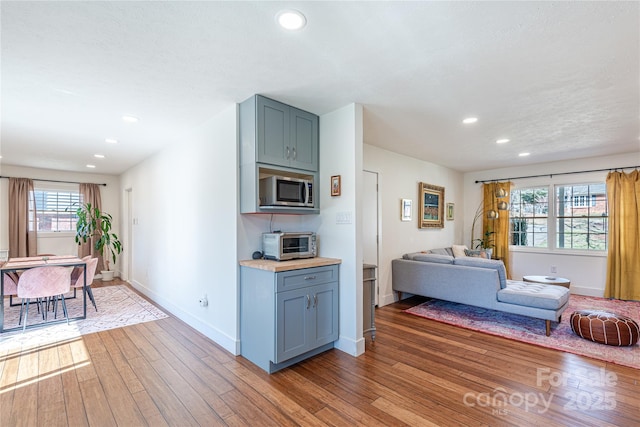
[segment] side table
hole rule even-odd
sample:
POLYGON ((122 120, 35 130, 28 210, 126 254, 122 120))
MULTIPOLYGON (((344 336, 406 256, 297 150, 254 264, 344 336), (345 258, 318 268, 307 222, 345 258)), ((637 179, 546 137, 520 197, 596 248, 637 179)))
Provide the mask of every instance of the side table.
POLYGON ((363 335, 368 332, 371 332, 371 337, 372 341, 375 341, 376 332, 375 321, 375 310, 376 272, 377 266, 369 264, 363 264, 363 335))
POLYGON ((529 275, 527 276, 523 276, 523 281, 526 282, 538 283, 542 284, 563 286, 570 289, 570 280, 565 278, 557 277, 544 276, 534 275, 529 275))

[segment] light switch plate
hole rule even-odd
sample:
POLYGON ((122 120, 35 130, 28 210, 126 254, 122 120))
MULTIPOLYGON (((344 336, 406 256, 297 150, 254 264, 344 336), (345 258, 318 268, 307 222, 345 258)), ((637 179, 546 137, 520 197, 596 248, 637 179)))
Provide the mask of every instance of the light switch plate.
POLYGON ((336 224, 352 224, 352 212, 339 212, 337 213, 336 214, 336 224))

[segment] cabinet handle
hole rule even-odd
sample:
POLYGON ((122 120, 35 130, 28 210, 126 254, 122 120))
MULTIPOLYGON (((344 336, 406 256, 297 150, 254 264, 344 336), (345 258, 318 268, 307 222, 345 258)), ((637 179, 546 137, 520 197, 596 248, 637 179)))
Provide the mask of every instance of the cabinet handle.
POLYGON ((304 280, 315 280, 316 278, 316 276, 314 275, 312 276, 306 276, 305 275, 304 280))
POLYGON ((310 296, 308 295, 305 297, 307 298, 307 302, 306 309, 309 309, 310 307, 310 296))
POLYGON ((314 302, 313 306, 314 308, 317 307, 318 302, 318 298, 316 293, 314 296, 314 302))
POLYGON ((286 150, 286 158, 289 159, 290 157, 290 149, 287 145, 286 150))
POLYGON ((292 149, 293 153, 293 160, 297 160, 297 152, 295 147, 292 149))

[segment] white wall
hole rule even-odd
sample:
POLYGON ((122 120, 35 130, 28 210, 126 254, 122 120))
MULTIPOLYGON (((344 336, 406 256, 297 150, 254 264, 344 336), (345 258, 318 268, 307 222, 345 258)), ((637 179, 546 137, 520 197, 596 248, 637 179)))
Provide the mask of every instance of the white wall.
POLYGON ((122 198, 126 190, 131 190, 133 223, 132 228, 133 270, 130 279, 132 285, 163 306, 173 314, 218 343, 233 354, 239 354, 237 233, 238 201, 237 107, 233 105, 167 148, 123 174, 121 178, 122 198), (200 307, 199 300, 205 293, 210 301, 207 307, 200 307))
POLYGON ((382 224, 379 246, 379 258, 380 264, 378 269, 379 305, 385 305, 394 302, 391 277, 391 260, 401 257, 405 253, 450 246, 463 243, 463 232, 464 210, 467 209, 464 197, 463 175, 459 172, 434 164, 392 152, 373 146, 364 144, 364 169, 379 173, 380 220, 382 224), (454 221, 444 221, 444 229, 434 228, 418 229, 419 182, 445 187, 445 203, 455 203, 454 221), (400 216, 401 199, 411 199, 413 208, 412 221, 402 222, 400 216))
POLYGON ((335 344, 336 348, 355 356, 364 353, 364 342, 362 331, 362 240, 361 236, 362 158, 362 106, 358 104, 351 104, 320 117, 320 193, 321 213, 314 218, 320 240, 319 253, 322 257, 341 258, 340 273, 340 338, 335 344), (330 180, 333 175, 341 175, 341 196, 330 196, 330 180), (337 223, 337 215, 350 218, 348 223, 337 223))
MULTIPOLYGON (((516 187, 526 187, 542 185, 604 182, 608 171, 565 175, 556 175, 559 173, 640 165, 640 152, 621 155, 584 159, 490 170, 464 174, 464 195, 470 207, 477 207, 482 197, 481 183, 476 184, 475 180, 485 180, 546 174, 540 177, 512 180, 516 187)), ((557 266, 557 276, 571 279, 571 293, 602 297, 604 293, 607 261, 605 253, 586 253, 577 251, 523 250, 511 246, 511 267, 513 279, 521 280, 523 275, 549 275, 551 266, 557 266)), ((465 228, 464 232, 466 245, 470 239, 471 227, 474 213, 472 208, 465 211, 465 228)))
MULTIPOLYGON (((107 184, 100 187, 103 211, 110 213, 114 220, 113 224, 117 234, 120 226, 119 181, 119 176, 88 173, 69 172, 45 169, 30 168, 10 165, 2 165, 0 173, 4 176, 35 179, 35 186, 61 190, 78 190, 78 184, 61 183, 53 183, 41 181, 37 179, 62 181, 107 184)), ((77 254, 77 245, 74 240, 75 232, 57 232, 55 233, 39 233, 37 241, 38 253, 50 253, 60 255, 77 254)), ((0 179, 0 249, 8 249, 8 179, 0 179)), ((114 268, 117 272, 121 263, 120 258, 114 268)))

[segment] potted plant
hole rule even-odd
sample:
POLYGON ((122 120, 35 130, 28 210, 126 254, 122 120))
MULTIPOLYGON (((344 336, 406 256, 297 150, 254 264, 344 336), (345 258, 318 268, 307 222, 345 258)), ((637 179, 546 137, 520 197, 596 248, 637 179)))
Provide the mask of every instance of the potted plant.
POLYGON ((492 258, 494 245, 494 236, 495 232, 486 230, 482 238, 472 240, 475 244, 474 249, 483 249, 487 252, 488 258, 492 258))
POLYGON ((122 252, 122 245, 117 235, 111 231, 113 218, 110 214, 101 211, 96 207, 94 207, 89 203, 79 206, 76 212, 78 219, 76 226, 76 232, 75 241, 79 245, 88 241, 93 242, 94 248, 103 258, 106 270, 101 271, 103 281, 113 280, 114 271, 110 270, 110 262, 116 263, 117 256, 122 252))

